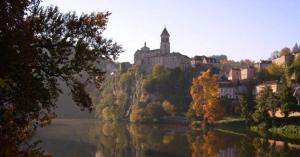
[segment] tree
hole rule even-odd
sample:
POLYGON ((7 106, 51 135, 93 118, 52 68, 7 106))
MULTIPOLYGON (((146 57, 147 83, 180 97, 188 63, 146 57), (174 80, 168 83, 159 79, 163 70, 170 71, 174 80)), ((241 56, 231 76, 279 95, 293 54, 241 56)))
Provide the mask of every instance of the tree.
POLYGON ((53 115, 52 109, 56 107, 56 101, 61 92, 59 84, 62 82, 68 87, 76 104, 83 109, 91 110, 93 107, 91 99, 85 90, 85 84, 90 83, 95 83, 100 86, 103 79, 104 72, 97 68, 96 64, 104 60, 114 60, 121 51, 121 47, 112 41, 105 38, 102 35, 108 20, 109 12, 100 13, 84 14, 78 16, 74 13, 68 13, 64 14, 60 12, 57 7, 40 7, 40 0, 4 0, 0 2, 0 46, 1 50, 0 57, 0 78, 5 84, 0 87, 0 140, 13 145, 20 146, 24 139, 20 137, 25 134, 30 135, 35 128, 47 124, 53 115), (86 79, 79 76, 84 75, 86 79))
POLYGON ((280 109, 282 113, 283 113, 285 118, 287 118, 290 112, 294 110, 297 103, 297 102, 296 98, 293 95, 292 91, 288 86, 286 81, 284 77, 283 78, 282 84, 279 87, 279 93, 280 109))
POLYGON ((251 117, 253 113, 254 108, 253 108, 254 106, 252 102, 251 97, 244 95, 242 95, 239 99, 239 103, 241 110, 241 117, 245 118, 246 122, 249 123, 252 119, 252 117, 251 117))
POLYGON ((253 118, 255 122, 259 123, 264 122, 262 123, 266 123, 266 127, 268 127, 271 125, 271 121, 274 116, 275 118, 275 113, 277 110, 279 105, 278 104, 278 99, 276 95, 273 92, 270 86, 266 86, 259 94, 256 99, 256 102, 255 111, 253 115, 253 118), (270 114, 271 112, 271 116, 270 114))
POLYGON ((300 83, 300 60, 297 60, 289 66, 287 72, 288 76, 292 79, 299 83, 300 83))
POLYGON ((223 110, 219 103, 219 96, 218 89, 217 76, 212 74, 210 70, 206 70, 208 71, 204 72, 196 78, 193 79, 192 84, 190 91, 190 93, 192 97, 192 103, 191 105, 192 109, 197 117, 203 117, 203 120, 204 124, 207 123, 213 123, 223 117, 223 110))
POLYGON ((297 43, 296 43, 293 48, 292 52, 294 52, 294 53, 300 50, 299 49, 299 48, 297 43))
POLYGON ((176 109, 173 104, 169 101, 168 100, 164 100, 162 104, 162 106, 164 110, 164 111, 173 116, 174 116, 174 115, 176 111, 176 109))
POLYGON ((291 52, 290 48, 286 47, 282 49, 281 50, 279 53, 279 57, 287 55, 291 53, 291 52))
POLYGON ((270 59, 272 60, 273 59, 277 58, 279 53, 279 51, 276 51, 272 52, 270 59))
POLYGON ((276 64, 272 63, 271 65, 270 63, 267 67, 267 71, 270 75, 274 77, 279 78, 283 75, 285 71, 284 68, 276 64))

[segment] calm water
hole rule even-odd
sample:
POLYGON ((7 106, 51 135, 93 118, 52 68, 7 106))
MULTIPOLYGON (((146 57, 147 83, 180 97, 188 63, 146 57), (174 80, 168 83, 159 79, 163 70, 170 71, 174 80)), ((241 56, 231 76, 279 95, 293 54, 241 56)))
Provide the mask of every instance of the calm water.
POLYGON ((60 119, 54 121, 52 125, 39 130, 35 138, 43 141, 42 146, 48 153, 55 157, 300 157, 300 141, 290 141, 266 139, 256 136, 249 135, 241 133, 236 134, 218 130, 209 131, 205 133, 197 131, 192 131, 183 126, 177 125, 146 125, 124 124, 100 123, 95 120, 87 119, 80 120, 76 119, 60 119))

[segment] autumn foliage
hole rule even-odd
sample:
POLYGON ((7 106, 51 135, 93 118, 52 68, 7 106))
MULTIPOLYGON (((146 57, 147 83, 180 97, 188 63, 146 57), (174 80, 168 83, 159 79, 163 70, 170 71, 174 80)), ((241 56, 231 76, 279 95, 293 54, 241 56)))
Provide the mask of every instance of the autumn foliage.
POLYGON ((213 123, 218 120, 222 118, 224 112, 222 108, 219 103, 219 100, 218 95, 219 97, 218 89, 217 76, 212 74, 210 70, 206 70, 208 71, 204 72, 196 78, 193 79, 191 89, 190 88, 190 93, 192 97, 192 101, 191 106, 192 110, 195 114, 198 117, 202 117, 204 122, 213 123))

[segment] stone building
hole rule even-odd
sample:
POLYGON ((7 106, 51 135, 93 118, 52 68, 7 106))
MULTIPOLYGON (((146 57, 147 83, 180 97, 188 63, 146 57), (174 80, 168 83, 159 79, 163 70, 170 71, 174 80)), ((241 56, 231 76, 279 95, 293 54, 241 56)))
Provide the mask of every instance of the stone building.
POLYGON ((272 90, 274 93, 278 93, 279 89, 279 81, 275 80, 273 81, 267 81, 260 84, 256 86, 256 90, 255 93, 258 94, 265 88, 269 86, 272 90))
POLYGON ((174 52, 170 53, 170 43, 169 38, 170 36, 166 28, 164 28, 161 34, 161 38, 160 49, 156 49, 150 50, 145 43, 143 47, 135 52, 134 57, 134 63, 135 65, 139 65, 144 71, 148 72, 152 70, 153 65, 158 64, 162 65, 167 68, 173 69, 178 67, 184 69, 188 68, 191 66, 190 62, 190 58, 186 56, 179 53, 174 52))
POLYGON ((220 78, 219 77, 218 85, 219 97, 224 98, 235 100, 237 100, 241 94, 247 94, 249 92, 246 86, 242 84, 238 81, 232 81, 228 80, 225 76, 220 78))
POLYGON ((241 69, 237 68, 231 68, 229 72, 229 75, 228 80, 235 81, 241 80, 241 69))
POLYGON ((294 60, 300 60, 300 47, 298 47, 297 42, 294 47, 292 52, 294 56, 294 60))
POLYGON ((217 59, 212 57, 200 56, 193 56, 195 57, 191 58, 191 66, 194 67, 200 66, 203 65, 218 65, 219 63, 217 59))
POLYGON ((128 70, 132 65, 131 66, 130 62, 122 62, 118 64, 119 66, 119 70, 120 72, 124 72, 128 70))
POLYGON ((285 54, 287 55, 283 55, 276 58, 272 60, 272 64, 273 63, 279 66, 286 66, 288 62, 292 61, 294 56, 291 54, 285 54))
POLYGON ((223 82, 219 82, 219 96, 221 97, 225 97, 229 99, 237 99, 238 97, 238 87, 236 83, 236 82, 227 81, 227 82, 225 81, 221 81, 223 82))
POLYGON ((101 62, 97 64, 97 68, 101 69, 103 72, 106 72, 106 75, 111 75, 115 73, 117 70, 118 72, 118 64, 110 60, 105 60, 101 61, 101 62))
POLYGON ((268 65, 272 63, 272 61, 266 60, 259 60, 261 61, 257 63, 256 62, 255 67, 259 73, 260 72, 266 70, 268 65))
POLYGON ((249 66, 250 67, 242 68, 241 69, 241 80, 246 80, 253 79, 254 78, 255 70, 253 67, 249 66))

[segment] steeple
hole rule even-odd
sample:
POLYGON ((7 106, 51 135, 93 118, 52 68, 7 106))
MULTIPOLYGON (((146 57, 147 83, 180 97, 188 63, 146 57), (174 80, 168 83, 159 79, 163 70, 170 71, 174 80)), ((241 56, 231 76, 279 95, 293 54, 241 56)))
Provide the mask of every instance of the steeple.
POLYGON ((144 42, 144 47, 143 47, 140 49, 144 52, 149 52, 151 50, 147 47, 146 42, 144 42))
POLYGON ((170 36, 165 26, 161 34, 161 38, 163 36, 168 36, 169 37, 170 36))
POLYGON ((296 44, 298 43, 296 43, 293 48, 292 52, 294 53, 298 51, 299 49, 298 45, 296 44))
POLYGON ((167 27, 165 27, 162 32, 161 35, 161 40, 160 49, 161 53, 170 53, 170 47, 169 38, 170 36, 166 28, 167 27))

